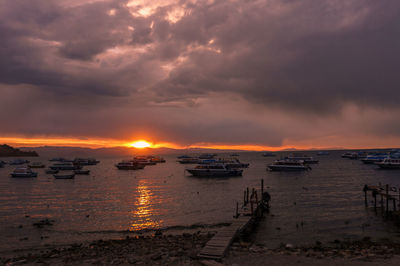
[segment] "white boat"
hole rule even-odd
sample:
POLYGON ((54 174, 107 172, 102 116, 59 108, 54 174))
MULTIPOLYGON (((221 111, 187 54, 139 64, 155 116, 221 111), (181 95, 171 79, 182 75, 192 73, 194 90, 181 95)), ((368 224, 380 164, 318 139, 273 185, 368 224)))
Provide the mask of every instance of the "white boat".
POLYGON ((276 161, 272 164, 267 166, 269 170, 274 171, 300 171, 311 170, 311 167, 303 163, 305 162, 301 160, 294 160, 284 159, 282 160, 278 160, 276 161))
POLYGON ((387 158, 380 162, 375 163, 375 164, 384 169, 400 169, 400 159, 394 158, 387 158))
POLYGON ((199 160, 198 164, 223 164, 228 168, 247 168, 249 167, 249 163, 243 163, 239 161, 240 160, 236 158, 228 159, 218 158, 220 159, 209 159, 199 160))
POLYGON ((200 155, 199 154, 199 159, 211 159, 215 157, 217 155, 215 154, 208 153, 204 153, 200 155))
POLYGON ((39 162, 33 162, 28 165, 30 168, 44 168, 45 166, 43 163, 39 162))
POLYGON ((50 166, 49 168, 51 168, 53 170, 74 170, 81 169, 81 166, 77 165, 75 165, 71 162, 65 162, 61 163, 56 163, 50 166))
POLYGON ((142 156, 137 156, 135 157, 134 157, 132 161, 135 163, 141 164, 146 166, 147 165, 156 165, 157 163, 158 162, 151 161, 148 157, 142 156))
POLYGON ((127 161, 123 161, 116 164, 114 165, 120 170, 135 170, 142 169, 146 166, 144 164, 140 164, 131 160, 127 161))
POLYGON ((203 165, 199 165, 193 168, 184 169, 193 175, 193 176, 204 177, 220 177, 237 176, 241 176, 244 170, 232 168, 227 168, 226 165, 222 164, 205 164, 203 165))
POLYGON ((53 178, 60 179, 74 179, 75 175, 75 173, 71 173, 73 174, 56 174, 52 175, 55 177, 53 178))
POLYGON ((32 171, 30 168, 22 167, 20 168, 16 168, 11 174, 12 177, 17 178, 22 178, 37 177, 37 173, 32 171))
POLYGON ((387 154, 370 154, 365 158, 361 159, 362 162, 366 164, 372 164, 376 163, 381 162, 385 159, 389 157, 388 156, 387 154))

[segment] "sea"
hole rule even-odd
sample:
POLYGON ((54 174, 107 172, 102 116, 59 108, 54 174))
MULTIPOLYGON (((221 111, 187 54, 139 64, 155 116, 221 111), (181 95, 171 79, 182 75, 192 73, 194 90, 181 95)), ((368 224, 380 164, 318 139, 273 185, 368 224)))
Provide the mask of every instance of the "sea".
MULTIPOLYGON (((34 169, 39 173, 37 178, 11 178, 10 174, 16 166, 7 165, 0 169, 0 251, 4 253, 9 251, 49 247, 102 239, 119 239, 134 234, 151 234, 157 229, 162 229, 165 234, 180 233, 185 230, 194 231, 215 230, 231 222, 235 213, 237 202, 240 207, 243 202, 243 193, 246 188, 260 188, 262 178, 264 182, 264 188, 271 195, 270 210, 260 221, 252 235, 252 241, 273 248, 283 244, 308 245, 318 242, 327 243, 337 240, 358 240, 367 237, 374 240, 387 239, 398 241, 400 237, 400 229, 392 220, 384 218, 379 211, 365 206, 363 188, 365 184, 389 184, 394 187, 400 187, 400 170, 381 170, 375 165, 364 164, 360 161, 341 158, 342 151, 330 151, 329 155, 318 156, 316 151, 304 152, 320 161, 312 166, 312 170, 303 172, 268 172, 266 166, 278 158, 290 154, 280 151, 276 157, 263 157, 261 152, 239 152, 237 158, 242 162, 250 163, 249 168, 244 169, 243 176, 237 177, 217 178, 193 177, 184 169, 193 165, 178 164, 176 155, 165 155, 166 162, 151 166, 147 166, 142 170, 123 171, 118 169, 113 165, 127 157, 112 157, 98 158, 100 164, 85 167, 91 170, 90 176, 78 175, 72 180, 57 180, 51 175, 45 174, 44 169, 34 169), (33 224, 49 219, 51 225, 36 226, 33 224)), ((49 157, 26 158, 50 165, 49 157)), ((220 153, 216 157, 228 157, 230 153, 220 153)), ((6 161, 12 158, 1 158, 6 161)))

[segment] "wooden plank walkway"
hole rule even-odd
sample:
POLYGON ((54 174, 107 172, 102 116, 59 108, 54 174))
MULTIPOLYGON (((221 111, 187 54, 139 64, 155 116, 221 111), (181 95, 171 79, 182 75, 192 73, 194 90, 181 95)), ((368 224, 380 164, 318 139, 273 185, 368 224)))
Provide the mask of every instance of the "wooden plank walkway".
POLYGON ((198 257, 202 258, 215 259, 222 259, 233 241, 237 236, 241 232, 252 222, 253 218, 252 216, 240 216, 234 220, 231 225, 218 231, 211 240, 209 240, 204 248, 199 253, 198 257))

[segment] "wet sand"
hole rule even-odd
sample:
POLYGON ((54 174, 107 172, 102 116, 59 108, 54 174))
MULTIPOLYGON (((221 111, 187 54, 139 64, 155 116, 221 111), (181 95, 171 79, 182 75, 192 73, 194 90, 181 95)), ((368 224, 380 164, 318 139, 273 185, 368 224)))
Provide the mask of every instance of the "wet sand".
POLYGON ((1 254, 0 263, 7 265, 129 265, 281 265, 394 265, 400 265, 400 244, 389 241, 372 242, 368 239, 352 242, 345 242, 337 241, 327 244, 317 243, 313 246, 303 247, 294 247, 290 245, 282 246, 275 249, 270 249, 247 242, 238 241, 233 243, 226 257, 221 261, 199 259, 197 255, 206 242, 214 235, 209 232, 198 232, 193 234, 185 233, 178 235, 163 235, 130 237, 118 240, 102 240, 91 242, 51 248, 40 248, 33 250, 20 250, 6 254, 1 254))

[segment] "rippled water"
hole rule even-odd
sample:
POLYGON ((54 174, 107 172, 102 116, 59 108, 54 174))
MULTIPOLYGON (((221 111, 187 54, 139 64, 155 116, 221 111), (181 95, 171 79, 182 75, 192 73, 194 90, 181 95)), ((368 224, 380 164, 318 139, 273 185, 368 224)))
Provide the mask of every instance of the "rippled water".
MULTIPOLYGON (((332 240, 338 238, 359 238, 365 236, 376 238, 398 236, 398 229, 365 207, 362 190, 363 184, 389 183, 400 187, 400 171, 377 170, 376 166, 363 164, 359 161, 340 158, 340 152, 333 152, 328 156, 319 156, 320 163, 314 166, 312 171, 295 173, 273 172, 266 172, 266 164, 272 161, 276 158, 262 157, 260 153, 240 153, 240 161, 251 163, 250 168, 246 169, 242 177, 220 178, 196 178, 184 173, 185 166, 176 162, 175 156, 165 156, 167 162, 136 171, 119 171, 112 165, 124 158, 97 158, 102 161, 96 166, 87 166, 92 171, 90 176, 78 176, 73 180, 56 180, 50 175, 46 175, 43 169, 38 169, 39 174, 38 178, 26 179, 9 178, 9 174, 15 167, 7 165, 0 169, 0 249, 4 250, 54 244, 60 244, 91 239, 121 236, 125 230, 136 230, 174 226, 187 226, 195 224, 213 224, 231 221, 237 201, 242 202, 243 190, 247 187, 259 187, 263 177, 272 197, 271 212, 260 224, 254 237, 256 241, 269 246, 277 246, 280 242, 298 244, 311 243, 317 240, 332 240), (46 218, 54 220, 54 225, 37 228, 31 224, 46 218)), ((48 163, 46 158, 36 158, 31 161, 40 161, 48 163)))

